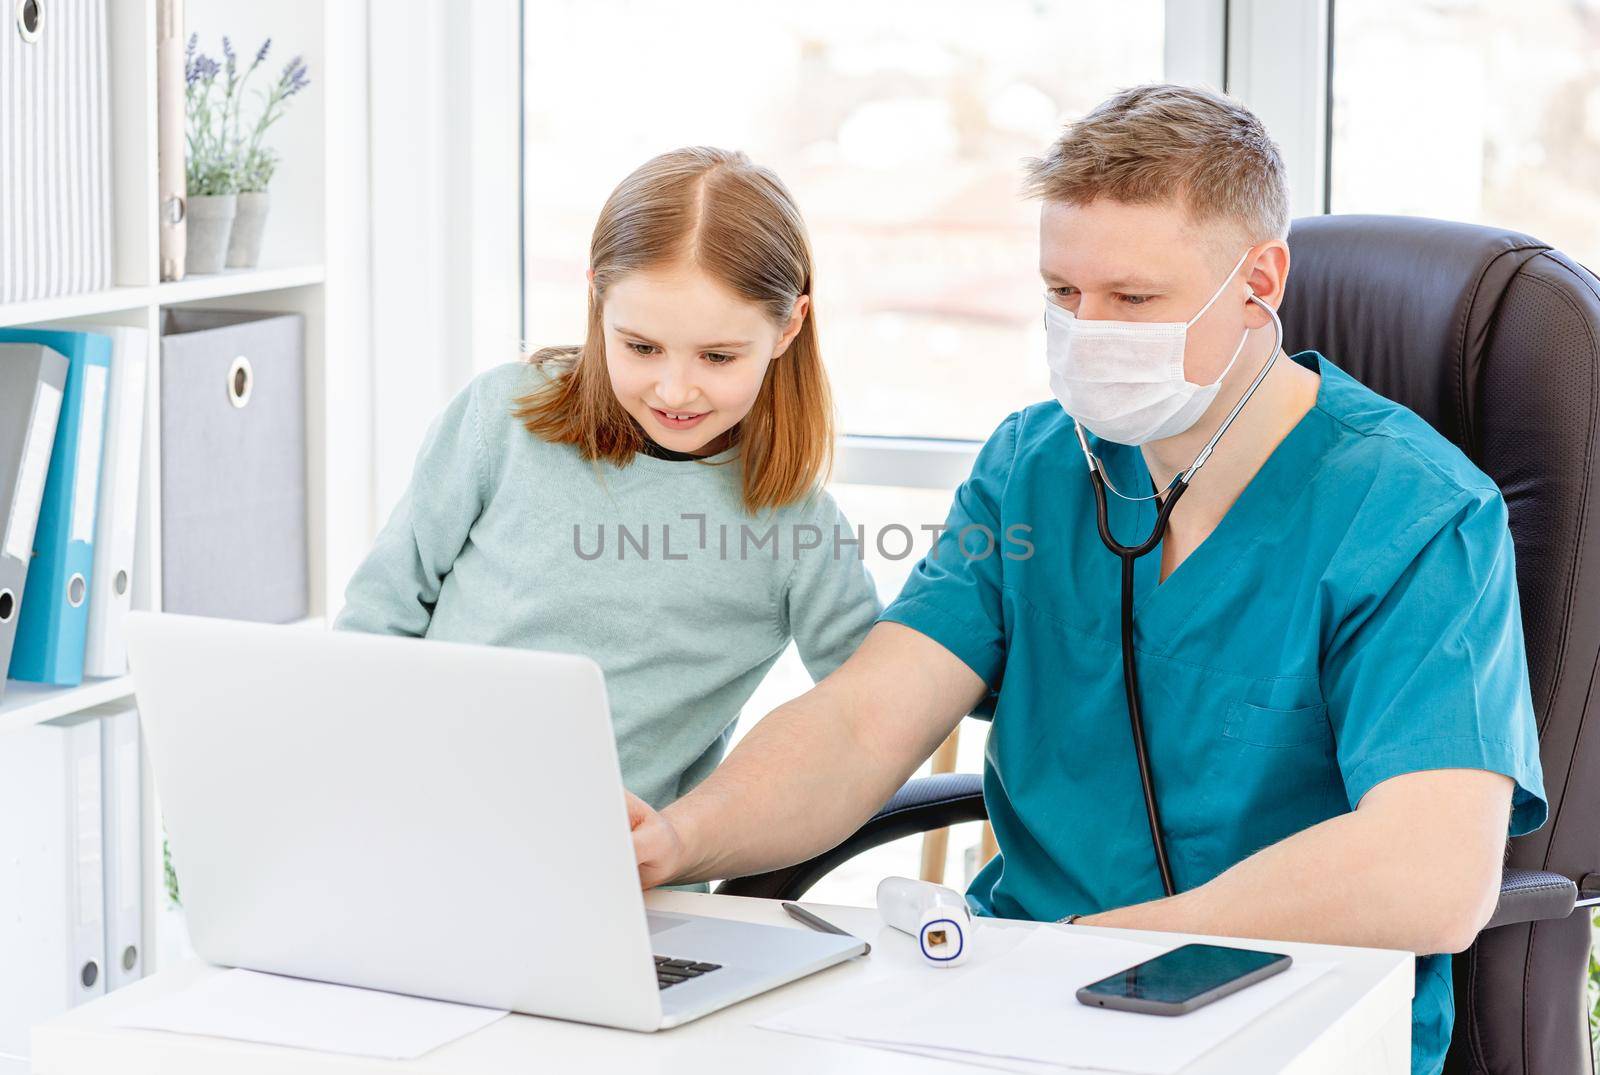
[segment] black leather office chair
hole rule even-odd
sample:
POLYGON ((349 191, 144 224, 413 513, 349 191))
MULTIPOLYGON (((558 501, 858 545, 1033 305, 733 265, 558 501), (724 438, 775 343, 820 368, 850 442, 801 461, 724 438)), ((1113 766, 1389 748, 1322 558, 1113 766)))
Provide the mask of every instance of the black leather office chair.
MULTIPOLYGON (((1290 237, 1292 267, 1282 316, 1288 352, 1313 347, 1372 388, 1414 410, 1464 450, 1501 488, 1508 503, 1549 811, 1544 828, 1512 841, 1498 908, 1472 948, 1454 960, 1457 1019, 1445 1071, 1521 1075, 1559 1075, 1593 1072, 1584 999, 1592 904, 1600 892, 1600 701, 1594 685, 1600 669, 1600 313, 1600 280, 1551 247, 1521 233, 1414 217, 1324 216, 1296 221, 1290 237)), ((912 781, 850 839, 816 859, 768 874, 724 882, 718 892, 792 899, 850 856, 892 839, 985 816, 978 775, 951 774, 912 781)))

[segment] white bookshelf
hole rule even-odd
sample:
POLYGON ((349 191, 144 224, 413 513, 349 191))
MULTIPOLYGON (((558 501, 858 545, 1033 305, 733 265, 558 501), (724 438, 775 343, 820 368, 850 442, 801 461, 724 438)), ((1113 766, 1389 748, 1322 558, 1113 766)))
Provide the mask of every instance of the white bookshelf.
MULTIPOLYGON (((59 688, 30 683, 14 681, 8 684, 4 700, 0 702, 0 736, 46 721, 73 714, 92 707, 124 698, 132 694, 132 677, 124 676, 101 679, 86 679, 79 687, 59 688)), ((0 738, 0 749, 4 748, 4 740, 0 738)))
MULTIPOLYGON (((328 398, 324 384, 325 281, 323 222, 327 217, 325 86, 329 15, 318 0, 294 0, 268 6, 244 0, 186 0, 187 31, 200 34, 199 50, 220 58, 221 34, 228 33, 243 63, 266 36, 274 37, 273 50, 252 81, 252 96, 296 53, 310 64, 313 86, 296 98, 268 137, 284 158, 272 185, 272 204, 259 268, 226 270, 162 283, 158 268, 156 125, 155 0, 115 0, 107 5, 112 115, 113 286, 103 290, 0 305, 0 325, 84 329, 126 324, 148 330, 152 341, 133 600, 135 608, 160 610, 160 375, 158 345, 163 310, 170 307, 249 308, 299 313, 305 318, 307 378, 308 548, 311 616, 326 615, 324 505, 318 502, 330 483, 316 471, 325 460, 323 411, 311 404, 328 398)), ((125 676, 67 689, 11 682, 0 702, 0 734, 129 695, 133 680, 125 676)))
MULTIPOLYGON (((219 59, 221 34, 227 33, 245 64, 265 37, 273 37, 272 53, 253 79, 252 97, 295 54, 305 57, 312 81, 267 136, 283 159, 274 180, 260 267, 161 282, 158 268, 155 0, 107 0, 112 146, 112 286, 99 291, 0 305, 0 325, 85 330, 121 325, 145 328, 151 339, 133 596, 135 609, 161 609, 161 442, 159 334, 164 310, 171 307, 267 310, 302 314, 305 325, 309 624, 324 625, 355 557, 370 537, 370 467, 369 420, 347 420, 350 407, 370 407, 369 315, 366 311, 366 26, 364 6, 309 0, 185 0, 185 34, 199 32, 199 49, 219 59), (324 224, 340 220, 339 234, 327 236, 324 224), (336 352, 349 367, 328 360, 336 352), (330 587, 330 557, 337 562, 330 587), (340 307, 331 313, 330 292, 340 307)), ((0 750, 7 734, 134 695, 133 676, 123 675, 64 689, 10 681, 0 702, 0 750)), ((148 761, 144 768, 145 894, 144 950, 146 974, 156 970, 155 922, 163 906, 160 831, 148 761)))
POLYGON ((326 274, 321 263, 270 268, 231 269, 151 286, 121 285, 95 292, 0 305, 0 327, 53 324, 70 320, 83 325, 85 318, 104 318, 103 324, 125 323, 109 315, 143 312, 150 308, 191 303, 199 300, 265 293, 322 283, 326 274))

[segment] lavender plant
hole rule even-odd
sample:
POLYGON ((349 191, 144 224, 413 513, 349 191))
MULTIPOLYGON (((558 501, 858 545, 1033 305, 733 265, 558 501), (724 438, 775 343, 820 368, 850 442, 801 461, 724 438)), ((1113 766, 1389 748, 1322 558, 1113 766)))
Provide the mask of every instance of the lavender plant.
MULTIPOLYGON (((279 160, 276 152, 261 143, 265 133, 285 113, 288 100, 304 90, 310 83, 307 67, 300 56, 295 56, 283 67, 277 80, 263 93, 261 110, 247 141, 242 141, 240 183, 243 191, 265 191, 275 171, 279 160)), ((270 46, 269 38, 258 52, 251 70, 264 59, 270 46)))
POLYGON ((221 195, 236 193, 238 189, 234 155, 214 99, 217 79, 223 68, 215 59, 197 52, 198 34, 192 34, 187 42, 185 58, 187 133, 186 185, 188 196, 221 195))
POLYGON ((222 36, 223 63, 196 52, 199 35, 191 35, 186 49, 186 97, 189 124, 187 182, 189 195, 225 194, 266 190, 280 160, 277 153, 262 143, 267 130, 285 114, 289 100, 310 85, 306 63, 298 55, 285 64, 275 81, 258 94, 259 110, 247 134, 242 134, 246 84, 268 57, 272 42, 270 37, 262 43, 248 66, 241 73, 239 59, 228 36, 222 36))

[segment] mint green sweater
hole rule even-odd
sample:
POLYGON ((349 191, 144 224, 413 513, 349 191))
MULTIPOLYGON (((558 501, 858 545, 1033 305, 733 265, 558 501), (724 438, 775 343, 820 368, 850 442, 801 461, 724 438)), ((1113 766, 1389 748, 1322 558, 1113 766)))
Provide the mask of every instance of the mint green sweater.
POLYGON ((525 363, 511 363, 478 377, 448 405, 425 438, 409 488, 350 583, 335 628, 588 655, 604 670, 624 783, 657 808, 685 794, 719 763, 742 707, 792 638, 814 679, 830 673, 857 647, 881 610, 853 532, 827 493, 755 518, 742 509, 737 449, 704 463, 639 456, 626 468, 583 461, 572 446, 552 444, 528 432, 511 414, 514 399, 541 383, 546 373, 525 363))

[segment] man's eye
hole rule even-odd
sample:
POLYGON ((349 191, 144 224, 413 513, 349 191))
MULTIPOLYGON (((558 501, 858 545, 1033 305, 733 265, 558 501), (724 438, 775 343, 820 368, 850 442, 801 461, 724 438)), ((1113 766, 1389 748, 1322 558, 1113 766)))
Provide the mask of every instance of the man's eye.
POLYGON ((658 349, 653 345, 638 343, 629 341, 626 345, 638 354, 646 356, 655 354, 658 349))
POLYGON ((1069 286, 1063 286, 1061 287, 1053 287, 1049 289, 1052 294, 1059 298, 1069 298, 1077 295, 1077 288, 1069 286))
POLYGON ((1133 306, 1141 305, 1149 301, 1152 296, 1132 295, 1118 294, 1118 300, 1122 303, 1133 306))
POLYGON ((703 357, 709 362, 714 365, 722 365, 730 363, 734 361, 736 356, 731 354, 708 352, 703 357))

